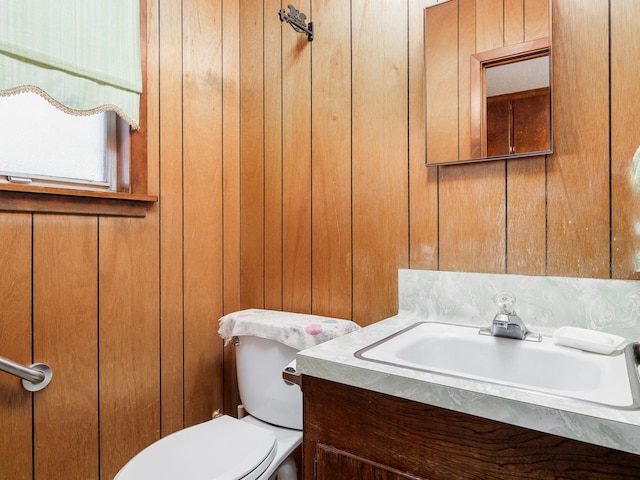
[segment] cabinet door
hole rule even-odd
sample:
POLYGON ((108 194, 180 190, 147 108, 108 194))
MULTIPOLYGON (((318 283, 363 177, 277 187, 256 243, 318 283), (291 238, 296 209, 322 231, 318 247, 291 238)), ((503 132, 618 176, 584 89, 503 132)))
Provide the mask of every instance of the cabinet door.
POLYGON ((316 451, 316 480, 357 480, 429 480, 422 477, 413 476, 396 470, 387 466, 375 463, 368 460, 329 446, 322 444, 317 444, 316 451))
POLYGON ((512 153, 512 141, 511 137, 512 133, 511 115, 512 101, 510 98, 502 98, 487 102, 487 156, 492 156, 507 155, 512 153))
POLYGON ((486 136, 487 135, 486 156, 502 156, 512 154, 546 151, 550 149, 550 97, 548 88, 491 97, 487 99, 486 136))
POLYGON ((550 127, 548 119, 550 114, 549 109, 549 93, 548 90, 546 92, 514 99, 513 104, 513 153, 546 151, 550 149, 550 127))

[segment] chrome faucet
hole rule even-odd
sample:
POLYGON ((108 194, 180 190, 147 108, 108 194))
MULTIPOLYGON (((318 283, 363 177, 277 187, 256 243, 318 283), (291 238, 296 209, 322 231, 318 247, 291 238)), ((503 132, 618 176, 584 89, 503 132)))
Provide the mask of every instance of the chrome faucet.
POLYGON ((514 306, 516 299, 514 295, 508 292, 500 292, 493 296, 494 303, 498 306, 499 311, 495 316, 491 325, 480 329, 479 334, 540 342, 543 339, 541 335, 531 332, 525 325, 521 318, 516 314, 514 306))

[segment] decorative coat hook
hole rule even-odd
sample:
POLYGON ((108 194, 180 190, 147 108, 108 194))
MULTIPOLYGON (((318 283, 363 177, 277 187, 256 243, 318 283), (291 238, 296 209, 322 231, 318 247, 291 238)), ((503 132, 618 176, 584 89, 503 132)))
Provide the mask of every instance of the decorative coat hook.
POLYGON ((287 15, 284 9, 279 9, 279 15, 281 22, 285 21, 290 24, 295 31, 300 33, 304 33, 308 36, 308 41, 313 41, 314 35, 313 22, 309 22, 308 27, 306 23, 306 15, 302 13, 292 5, 288 4, 289 12, 287 15))

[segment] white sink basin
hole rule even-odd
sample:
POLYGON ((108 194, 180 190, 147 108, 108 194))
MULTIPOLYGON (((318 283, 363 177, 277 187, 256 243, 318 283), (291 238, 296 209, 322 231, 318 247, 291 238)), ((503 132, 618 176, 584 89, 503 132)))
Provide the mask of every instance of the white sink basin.
POLYGON ((624 351, 607 356, 558 345, 552 337, 543 337, 541 343, 479 335, 476 327, 430 322, 420 322, 359 351, 355 355, 362 359, 416 370, 508 386, 563 397, 582 400, 624 409, 637 408, 640 404, 640 386, 633 344, 627 346, 624 351))

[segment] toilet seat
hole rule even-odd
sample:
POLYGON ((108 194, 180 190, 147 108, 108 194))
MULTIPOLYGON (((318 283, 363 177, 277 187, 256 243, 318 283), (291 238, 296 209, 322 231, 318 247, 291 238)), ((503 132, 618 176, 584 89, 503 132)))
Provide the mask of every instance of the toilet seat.
POLYGON ((269 466, 275 457, 277 444, 275 432, 228 416, 222 416, 206 422, 174 433, 154 443, 135 456, 116 476, 114 480, 175 480, 179 479, 202 480, 256 480, 269 466))

